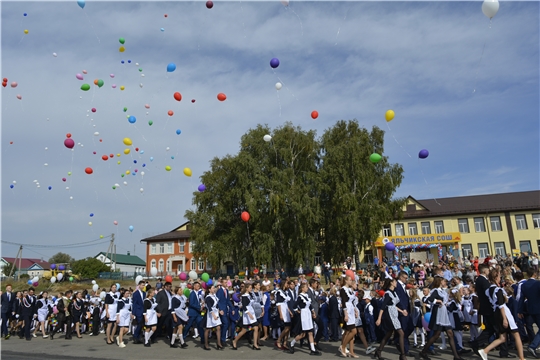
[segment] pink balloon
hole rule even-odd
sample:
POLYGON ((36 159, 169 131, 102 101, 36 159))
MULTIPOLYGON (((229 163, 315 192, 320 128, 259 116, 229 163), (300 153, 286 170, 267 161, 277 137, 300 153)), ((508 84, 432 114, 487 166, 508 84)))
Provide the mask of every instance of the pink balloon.
POLYGON ((204 282, 201 283, 202 288, 206 289, 207 288, 207 284, 204 282))
POLYGON ((22 96, 20 95, 15 96, 17 97, 17 99, 21 100, 22 98, 22 96))
POLYGON ((92 108, 91 110, 92 112, 96 112, 97 111, 96 108, 92 108))
POLYGON ((84 79, 82 74, 78 74, 80 73, 76 74, 76 78, 80 80, 83 80, 84 79))
POLYGON ((187 279, 187 274, 185 272, 181 272, 179 275, 179 279, 183 281, 187 279))
POLYGON ((114 74, 110 74, 110 77, 113 78, 116 76, 114 74))
POLYGON ((17 87, 18 83, 16 82, 12 82, 11 85, 12 89, 13 88, 17 87))
POLYGON ((112 223, 114 223, 114 225, 118 225, 118 222, 116 220, 112 223))
POLYGON ((116 84, 112 84, 112 88, 116 88, 116 84))
POLYGON ((66 178, 62 178, 62 181, 65 182, 66 182, 67 179, 66 178))
POLYGON ((72 149, 75 145, 75 143, 73 139, 69 138, 67 138, 66 140, 65 138, 64 144, 67 148, 72 149))
POLYGON ((82 74, 87 74, 87 71, 85 70, 81 71, 84 73, 82 74))
POLYGON ((33 284, 31 284, 35 287, 38 287, 39 285, 39 283, 37 282, 33 282, 33 284))
POLYGON ((145 104, 145 108, 148 109, 150 108, 150 105, 149 104, 145 104))

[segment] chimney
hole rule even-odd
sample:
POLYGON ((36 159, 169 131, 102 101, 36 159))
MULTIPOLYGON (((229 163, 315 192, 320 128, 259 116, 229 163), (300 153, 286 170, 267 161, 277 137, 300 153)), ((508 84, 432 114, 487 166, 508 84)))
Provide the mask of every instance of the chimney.
POLYGON ((130 256, 130 251, 127 251, 127 255, 130 256))

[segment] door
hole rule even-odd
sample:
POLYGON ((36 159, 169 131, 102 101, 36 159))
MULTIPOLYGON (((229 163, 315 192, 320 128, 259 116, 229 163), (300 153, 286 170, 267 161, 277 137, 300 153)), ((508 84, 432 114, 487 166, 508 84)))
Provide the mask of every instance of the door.
POLYGON ((226 267, 227 275, 234 275, 234 268, 233 264, 228 264, 226 267))

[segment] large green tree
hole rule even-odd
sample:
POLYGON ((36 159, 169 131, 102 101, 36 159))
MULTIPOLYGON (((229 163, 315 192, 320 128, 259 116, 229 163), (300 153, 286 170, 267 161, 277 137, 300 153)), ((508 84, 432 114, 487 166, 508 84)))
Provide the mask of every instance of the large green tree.
POLYGON ((54 264, 70 264, 72 263, 76 260, 68 254, 60 252, 58 252, 49 259, 49 263, 54 264))
POLYGON ((83 278, 88 279, 92 279, 97 278, 100 272, 110 272, 110 267, 99 260, 95 258, 89 257, 88 258, 75 261, 71 264, 71 268, 74 274, 80 275, 82 279, 83 278))

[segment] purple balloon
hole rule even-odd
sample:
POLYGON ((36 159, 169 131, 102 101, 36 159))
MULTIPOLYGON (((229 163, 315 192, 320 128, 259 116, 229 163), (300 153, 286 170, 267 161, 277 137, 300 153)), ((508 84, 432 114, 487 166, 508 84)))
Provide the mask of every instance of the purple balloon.
POLYGON ((206 190, 206 186, 204 184, 200 184, 198 187, 198 191, 201 192, 205 191, 206 190))
POLYGON ((393 242, 389 242, 385 244, 385 249, 389 251, 394 251, 395 249, 395 244, 393 242))
POLYGON ((56 264, 51 264, 50 267, 53 271, 56 267, 56 264))
POLYGON ((80 80, 83 80, 83 75, 78 73, 77 75, 76 73, 76 78, 80 80))
POLYGON ((270 66, 275 69, 276 68, 278 67, 280 63, 279 59, 276 58, 272 58, 270 62, 270 66))
POLYGON ((32 286, 33 284, 33 287, 38 287, 39 285, 39 283, 37 282, 33 282, 32 286))
POLYGON ((426 149, 422 149, 419 153, 419 158, 424 159, 428 157, 429 155, 429 151, 426 149))
POLYGON ((240 302, 240 297, 239 299, 238 293, 234 293, 232 296, 233 301, 238 302, 240 302))
POLYGON ((68 138, 66 139, 65 139, 64 143, 65 147, 66 147, 70 149, 72 149, 75 145, 75 143, 73 139, 69 138, 68 138))
POLYGON ((58 269, 61 270, 59 271, 65 270, 65 266, 63 265, 59 265, 58 269))

